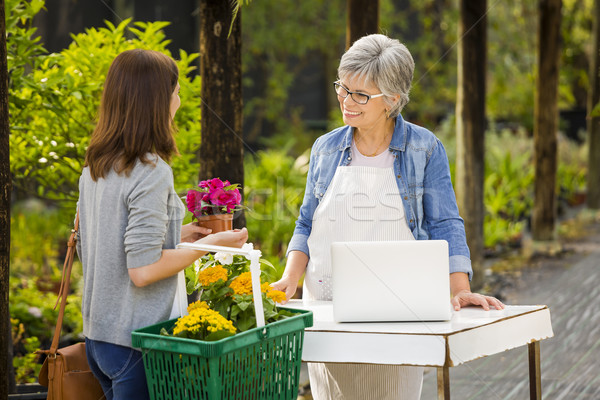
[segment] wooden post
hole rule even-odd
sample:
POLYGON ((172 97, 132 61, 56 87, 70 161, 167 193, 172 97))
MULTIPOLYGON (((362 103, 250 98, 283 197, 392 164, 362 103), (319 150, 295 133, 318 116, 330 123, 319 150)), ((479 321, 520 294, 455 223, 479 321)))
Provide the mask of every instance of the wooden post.
POLYGON ((379 0, 347 0, 347 9, 346 50, 357 40, 366 35, 370 34, 379 33, 379 0))
POLYGON ((442 367, 437 367, 437 382, 438 396, 438 400, 450 400, 450 395, 449 372, 449 367, 446 366, 442 367))
POLYGON ((529 371, 530 389, 530 400, 541 400, 541 376, 540 353, 540 344, 537 340, 533 342, 528 344, 529 371))
MULTIPOLYGON (((600 209, 600 114, 593 116, 588 116, 589 156, 588 157, 587 196, 587 206, 591 209, 600 209)), ((588 92, 588 115, 600 101, 600 0, 595 0, 594 7, 592 55, 590 74, 590 86, 588 92)))
POLYGON ((7 399, 10 391, 9 384, 9 373, 13 370, 8 366, 12 366, 12 355, 8 348, 12 348, 12 340, 10 328, 10 322, 7 327, 6 321, 10 320, 9 307, 9 282, 10 260, 10 207, 11 187, 10 164, 9 137, 8 86, 6 33, 5 4, 4 0, 0 0, 0 328, 0 400, 7 399))
MULTIPOLYGON (((200 44, 202 88, 201 124, 202 136, 200 150, 200 166, 199 179, 203 180, 218 177, 243 186, 244 180, 243 153, 242 110, 241 36, 241 25, 242 11, 240 10, 234 23, 230 37, 228 34, 232 18, 231 2, 220 0, 201 0, 200 5, 200 44)), ((245 227, 245 218, 242 211, 234 217, 234 227, 245 227)))
POLYGON ((559 50, 562 0, 539 0, 538 53, 538 71, 536 83, 534 119, 534 160, 535 166, 534 205, 532 217, 532 234, 534 240, 553 240, 556 216, 556 202, 555 197, 557 162, 558 94, 559 50))
POLYGON ((464 219, 468 245, 471 252, 471 261, 474 272, 472 285, 475 289, 481 287, 483 280, 483 263, 484 235, 483 231, 484 209, 483 201, 485 117, 485 88, 487 43, 486 45, 487 27, 485 15, 487 8, 487 0, 478 1, 460 0, 460 18, 458 36, 458 78, 456 116, 457 151, 456 162, 456 187, 457 201, 461 215, 464 219))

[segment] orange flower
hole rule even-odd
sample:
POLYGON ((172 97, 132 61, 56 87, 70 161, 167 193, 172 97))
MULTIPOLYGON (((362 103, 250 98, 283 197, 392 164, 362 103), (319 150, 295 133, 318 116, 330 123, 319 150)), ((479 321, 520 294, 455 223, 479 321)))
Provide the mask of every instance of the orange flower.
POLYGON ((224 267, 220 265, 215 266, 206 268, 202 270, 198 273, 198 280, 202 286, 207 286, 220 280, 227 281, 227 271, 224 267))
POLYGON ((266 282, 261 284, 261 291, 262 293, 266 293, 271 290, 273 290, 273 289, 270 284, 271 283, 266 282))
POLYGON ((241 295, 252 294, 252 289, 251 272, 243 272, 230 283, 230 287, 234 292, 236 294, 241 295))
POLYGON ((268 291, 266 295, 269 299, 270 298, 277 303, 280 303, 286 300, 287 298, 284 292, 277 290, 273 289, 269 291, 268 291))

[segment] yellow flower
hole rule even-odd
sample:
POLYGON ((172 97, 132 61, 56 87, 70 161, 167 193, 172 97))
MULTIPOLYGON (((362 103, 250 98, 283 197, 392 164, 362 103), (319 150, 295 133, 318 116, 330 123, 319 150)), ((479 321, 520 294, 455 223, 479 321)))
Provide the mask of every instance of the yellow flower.
POLYGON ((188 313, 190 313, 190 314, 196 309, 209 309, 209 308, 208 304, 204 301, 198 301, 191 303, 187 308, 188 313))
POLYGON ((206 268, 202 270, 198 273, 198 280, 202 286, 207 286, 220 280, 227 281, 227 271, 224 267, 220 265, 215 266, 206 268))
POLYGON ((236 294, 241 295, 248 294, 252 294, 252 290, 251 273, 249 272, 243 272, 230 283, 230 287, 234 292, 236 294))
POLYGON ((271 290, 273 290, 273 289, 270 284, 271 283, 266 282, 261 284, 261 291, 262 293, 266 293, 271 290))
POLYGON ((277 290, 276 290, 272 287, 270 283, 266 282, 262 284, 261 285, 261 291, 266 294, 267 298, 270 298, 276 302, 281 303, 281 302, 286 300, 286 296, 284 292, 277 290))
POLYGON ((205 302, 195 302, 188 307, 189 314, 178 319, 173 330, 173 334, 176 335, 182 332, 186 331, 200 339, 204 339, 207 334, 224 330, 232 333, 236 333, 236 329, 233 325, 233 323, 225 318, 219 313, 208 308, 205 302))
POLYGON ((277 290, 273 289, 269 291, 266 294, 268 298, 270 298, 277 303, 280 303, 286 300, 287 298, 284 292, 277 290))

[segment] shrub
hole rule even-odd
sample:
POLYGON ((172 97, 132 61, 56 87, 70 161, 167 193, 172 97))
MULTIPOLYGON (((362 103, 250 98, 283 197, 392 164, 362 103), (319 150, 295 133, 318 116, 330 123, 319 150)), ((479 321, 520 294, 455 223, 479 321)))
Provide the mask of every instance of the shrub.
MULTIPOLYGON (((48 54, 33 36, 36 29, 31 27, 31 21, 44 3, 39 0, 28 2, 11 0, 7 21, 8 33, 8 61, 11 78, 9 90, 11 121, 11 168, 15 187, 30 194, 54 200, 67 200, 70 207, 77 198, 78 190, 77 185, 90 135, 93 129, 106 73, 110 64, 117 54, 128 49, 140 48, 157 50, 171 56, 166 46, 169 42, 162 31, 168 22, 133 23, 128 19, 115 26, 108 21, 105 28, 91 28, 80 34, 73 36, 73 41, 69 47, 59 53, 48 54)), ((182 156, 175 159, 172 166, 175 174, 176 188, 181 191, 195 182, 198 168, 196 156, 200 141, 200 78, 188 75, 194 68, 191 63, 199 56, 181 51, 177 63, 180 70, 180 95, 182 104, 176 116, 176 122, 179 128, 177 142, 182 156)))

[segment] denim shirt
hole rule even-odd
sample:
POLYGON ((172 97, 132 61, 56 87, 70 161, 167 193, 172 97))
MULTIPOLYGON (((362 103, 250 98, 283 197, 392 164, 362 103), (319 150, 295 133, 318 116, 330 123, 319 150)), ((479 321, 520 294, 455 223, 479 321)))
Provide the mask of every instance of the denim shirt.
MULTIPOLYGON (((399 114, 396 120, 395 128, 389 148, 394 155, 394 173, 402 199, 408 225, 416 240, 445 240, 449 243, 450 273, 463 272, 472 277, 470 254, 466 241, 463 219, 459 215, 458 209, 450 175, 449 163, 444 147, 438 138, 429 130, 405 121, 399 114)), ((325 194, 338 166, 347 166, 351 161, 352 127, 346 126, 336 129, 318 138, 312 147, 309 168, 303 202, 292 238, 288 247, 288 252, 298 250, 310 256, 307 241, 312 229, 313 214, 325 194)))

